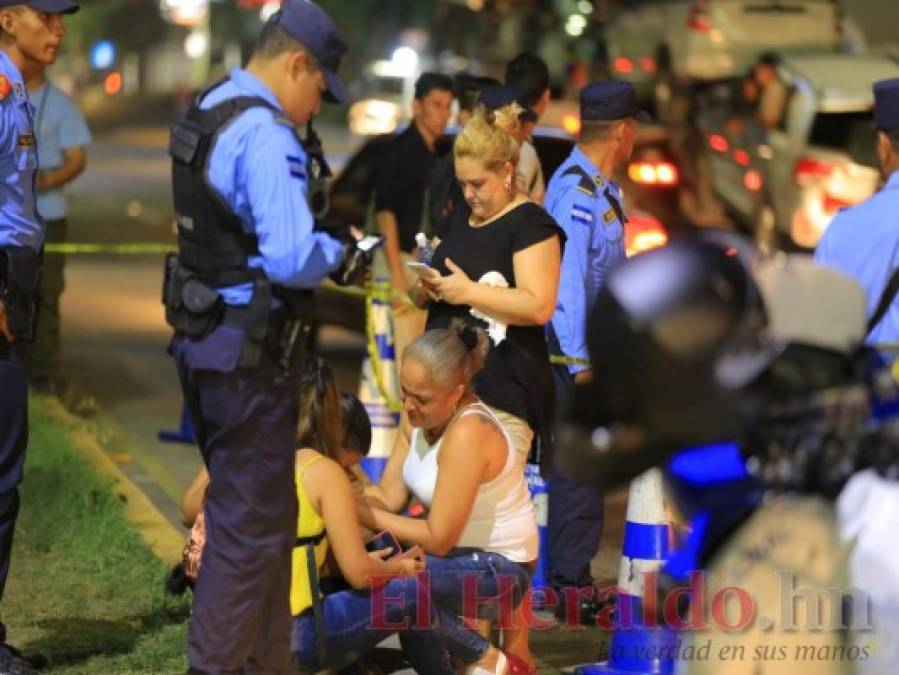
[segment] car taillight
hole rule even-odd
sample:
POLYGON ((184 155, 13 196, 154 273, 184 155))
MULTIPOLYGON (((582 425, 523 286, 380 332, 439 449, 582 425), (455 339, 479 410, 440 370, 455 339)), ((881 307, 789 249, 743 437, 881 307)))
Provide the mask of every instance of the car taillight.
POLYGON ((618 73, 627 75, 633 73, 634 67, 633 61, 629 58, 621 56, 623 57, 616 57, 613 61, 613 68, 618 73))
POLYGON ((632 214, 625 228, 625 239, 626 253, 628 257, 656 248, 666 245, 668 241, 668 234, 663 224, 653 216, 638 211, 632 214))
POLYGON ((711 21, 707 13, 704 0, 697 0, 691 4, 688 13, 688 26, 690 30, 701 32, 707 32, 711 30, 712 26, 711 21))
POLYGON ((650 185, 673 186, 677 184, 679 178, 677 168, 670 162, 660 161, 662 162, 635 162, 630 164, 628 168, 628 176, 633 182, 645 185, 650 185))
POLYGON ((564 116, 562 120, 562 127, 564 131, 573 136, 575 136, 580 132, 581 126, 581 122, 578 116, 569 114, 564 116))
POLYGON ((757 192, 761 191, 763 184, 761 173, 751 168, 750 170, 746 171, 743 178, 744 187, 751 192, 757 192))
POLYGON ((709 146, 714 150, 721 153, 726 153, 729 149, 729 142, 724 136, 717 134, 713 134, 708 138, 709 146))
POLYGON ((657 70, 657 64, 656 60, 651 57, 644 57, 640 59, 640 66, 643 71, 649 73, 655 73, 657 70))
POLYGON ((813 180, 820 180, 828 177, 834 170, 834 165, 830 163, 807 157, 799 159, 795 164, 793 172, 794 182, 798 185, 804 185, 813 180))

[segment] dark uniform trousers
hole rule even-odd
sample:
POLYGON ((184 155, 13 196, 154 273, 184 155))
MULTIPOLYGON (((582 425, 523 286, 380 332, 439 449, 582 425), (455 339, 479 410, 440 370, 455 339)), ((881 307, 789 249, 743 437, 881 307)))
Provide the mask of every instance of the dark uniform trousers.
MULTIPOLYGON (((34 384, 41 384, 53 380, 58 376, 61 363, 60 352, 60 298, 64 289, 64 273, 65 255, 60 253, 46 253, 43 259, 36 302, 37 316, 34 341, 29 348, 28 366, 30 379, 34 384)), ((64 243, 66 239, 67 220, 46 221, 46 243, 64 243)))
MULTIPOLYGON (((551 586, 558 590, 568 587, 585 588, 593 585, 590 569, 590 562, 599 549, 603 529, 604 509, 604 495, 595 487, 572 481, 552 468, 549 476, 548 539, 551 586)), ((565 365, 554 365, 553 372, 556 395, 556 410, 561 412, 567 409, 575 381, 565 365)))
MULTIPOLYGON (((18 350, 0 337, 0 599, 5 588, 9 570, 14 528, 19 508, 18 486, 22 479, 28 437, 27 416, 27 383, 25 369, 18 350)), ((5 627, 0 623, 0 642, 6 642, 5 627)))
POLYGON ((211 478, 205 509, 207 537, 195 590, 188 637, 188 658, 192 673, 291 673, 290 640, 292 621, 289 604, 291 556, 297 533, 297 498, 295 484, 295 449, 299 388, 299 364, 287 374, 264 353, 259 367, 222 372, 194 368, 178 343, 187 338, 175 338, 172 349, 203 457, 211 478))

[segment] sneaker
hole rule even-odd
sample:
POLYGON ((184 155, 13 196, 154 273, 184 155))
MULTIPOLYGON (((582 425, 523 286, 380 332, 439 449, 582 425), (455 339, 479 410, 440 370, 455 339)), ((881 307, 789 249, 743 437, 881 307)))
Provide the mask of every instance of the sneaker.
POLYGON ((7 644, 0 644, 0 675, 37 675, 41 669, 47 665, 47 661, 44 657, 38 656, 25 656, 17 649, 7 644))
MULTIPOLYGON (((582 626, 589 627, 597 625, 597 618, 600 612, 614 603, 614 598, 610 597, 602 598, 595 597, 595 592, 589 597, 583 597, 578 599, 577 610, 577 614, 572 617, 568 616, 567 609, 567 603, 561 600, 555 609, 555 618, 562 626, 582 626)), ((565 598, 561 594, 559 598, 565 598)))

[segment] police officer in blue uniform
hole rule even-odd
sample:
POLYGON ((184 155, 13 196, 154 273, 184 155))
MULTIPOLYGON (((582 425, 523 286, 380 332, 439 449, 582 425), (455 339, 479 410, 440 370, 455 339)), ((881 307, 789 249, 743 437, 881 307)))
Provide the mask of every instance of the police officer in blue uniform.
POLYGON ((202 569, 195 590, 188 639, 188 657, 191 673, 291 673, 289 591, 292 548, 296 539, 297 505, 294 464, 302 344, 310 313, 311 290, 344 262, 348 246, 315 229, 307 201, 308 159, 294 129, 317 113, 322 96, 331 101, 345 101, 345 92, 336 74, 346 47, 329 15, 309 0, 287 0, 266 24, 246 69, 234 69, 228 79, 204 94, 172 131, 173 185, 180 254, 167 262, 166 314, 175 331, 171 348, 211 482, 205 504, 207 536, 202 569))
MULTIPOLYGON (((39 271, 40 252, 43 245, 44 225, 36 210, 35 175, 38 165, 34 129, 34 109, 28 98, 24 80, 30 69, 52 65, 65 32, 61 15, 77 11, 79 5, 67 0, 0 0, 0 324, 0 597, 4 589, 9 570, 14 529, 19 506, 18 485, 22 479, 27 441, 27 383, 22 358, 22 347, 32 336, 34 319, 33 302, 39 271)), ((0 673, 27 675, 37 672, 25 658, 6 643, 6 628, 0 623, 0 673)))
MULTIPOLYGON (((899 78, 876 82, 874 86, 875 107, 874 112, 874 123, 877 130, 876 149, 885 184, 881 190, 863 203, 841 211, 835 216, 825 232, 815 252, 815 262, 838 269, 856 280, 866 290, 869 317, 873 316, 892 274, 899 266, 899 78)), ((899 305, 891 303, 883 316, 872 328, 867 340, 869 344, 899 343, 899 305)))
MULTIPOLYGON (((575 147, 550 180, 544 203, 546 209, 565 231, 568 238, 563 256, 556 312, 546 328, 556 387, 557 409, 565 411, 574 382, 590 381, 591 374, 586 341, 586 318, 591 304, 603 285, 610 269, 625 256, 624 226, 627 221, 621 189, 611 178, 619 166, 628 160, 632 152, 637 120, 644 121, 649 117, 637 108, 633 85, 625 82, 597 82, 584 87, 580 94, 581 130, 575 147)), ((590 562, 599 547, 603 528, 604 496, 593 487, 576 483, 551 469, 549 479, 548 537, 551 584, 560 595, 559 618, 568 623, 592 623, 599 608, 590 573, 590 562), (577 617, 568 615, 573 604, 571 589, 578 589, 577 617)))

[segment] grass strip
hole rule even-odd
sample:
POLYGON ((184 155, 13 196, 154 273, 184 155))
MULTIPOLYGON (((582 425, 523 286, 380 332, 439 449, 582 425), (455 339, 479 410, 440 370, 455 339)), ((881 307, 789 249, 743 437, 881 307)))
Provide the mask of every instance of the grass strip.
POLYGON ((133 673, 183 673, 187 668, 184 650, 186 625, 189 612, 189 599, 167 596, 162 586, 168 569, 150 550, 136 529, 125 519, 123 499, 116 492, 111 479, 98 476, 73 443, 71 430, 53 414, 52 402, 33 396, 30 409, 31 431, 25 478, 20 490, 22 503, 14 544, 12 566, 2 606, 3 618, 9 629, 9 640, 28 654, 41 654, 49 660, 48 671, 55 673, 94 673, 122 675, 133 673))

